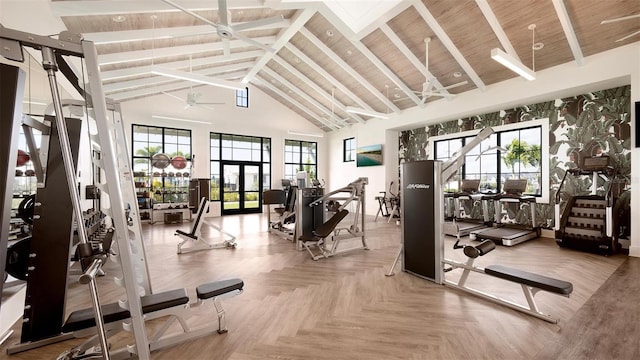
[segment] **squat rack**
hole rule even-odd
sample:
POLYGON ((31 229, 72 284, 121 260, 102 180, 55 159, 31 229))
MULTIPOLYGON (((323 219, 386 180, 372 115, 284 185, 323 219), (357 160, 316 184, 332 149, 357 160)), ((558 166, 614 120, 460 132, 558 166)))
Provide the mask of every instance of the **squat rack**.
MULTIPOLYGON (((57 39, 5 28, 0 25, 0 55, 11 61, 24 62, 23 47, 29 47, 40 51, 43 59, 42 64, 48 76, 55 116, 55 126, 59 133, 60 152, 78 234, 81 243, 87 243, 87 234, 82 218, 82 211, 79 192, 76 187, 76 171, 61 100, 58 92, 56 72, 61 71, 84 98, 85 104, 93 110, 93 122, 89 128, 92 149, 97 155, 91 160, 101 168, 100 188, 109 208, 102 209, 111 220, 115 230, 123 278, 115 280, 125 288, 126 299, 120 299, 120 305, 130 311, 130 327, 136 343, 128 348, 141 359, 150 359, 149 343, 145 328, 140 299, 140 290, 147 294, 151 293, 148 270, 138 223, 131 227, 127 220, 126 208, 137 209, 130 163, 127 156, 121 119, 115 110, 109 120, 109 109, 118 110, 108 105, 102 88, 95 45, 91 42, 83 40, 80 36, 66 31, 61 32, 57 39), (84 59, 89 83, 81 85, 64 56, 84 59)), ((8 175, 0 183, 3 216, 0 233, 0 266, 4 267, 8 238, 7 230, 8 214, 10 210, 13 187, 13 168, 16 162, 18 129, 21 121, 21 110, 25 76, 24 72, 14 67, 3 74, 3 86, 6 81, 15 89, 3 89, 1 108, 8 108, 0 114, 1 143, 0 168, 8 175), (5 90, 9 96, 4 96, 5 90)), ((56 341, 50 338, 20 346, 14 352, 22 351, 56 341)), ((30 254, 31 261, 41 258, 46 254, 30 254)), ((25 317, 29 312, 30 304, 25 304, 25 317)), ((30 271, 38 272, 38 267, 34 266, 30 271)), ((136 213, 132 218, 138 220, 136 213)))

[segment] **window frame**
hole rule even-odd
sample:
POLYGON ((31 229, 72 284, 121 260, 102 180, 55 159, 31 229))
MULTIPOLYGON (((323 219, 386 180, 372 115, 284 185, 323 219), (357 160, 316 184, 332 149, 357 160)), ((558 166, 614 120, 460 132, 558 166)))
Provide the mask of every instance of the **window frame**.
MULTIPOLYGON (((540 163, 541 179, 541 195, 529 194, 536 196, 537 203, 541 203, 548 204, 550 199, 549 158, 549 118, 544 118, 522 122, 492 127, 496 134, 504 133, 516 130, 524 130, 532 128, 540 127, 541 137, 541 159, 540 163)), ((428 140, 429 159, 435 159, 435 143, 441 141, 475 136, 479 133, 481 129, 474 130, 430 137, 428 140)), ((498 176, 502 175, 501 174, 502 161, 498 160, 498 176)), ((463 177, 465 173, 465 168, 463 165, 463 177)), ((499 144, 499 140, 497 139, 498 146, 505 146, 499 144)), ((501 155, 498 151, 498 157, 501 155)))
POLYGON ((308 175, 311 180, 315 178, 317 179, 318 173, 318 142, 300 140, 290 139, 285 138, 284 143, 283 152, 284 150, 284 165, 283 178, 291 180, 295 182, 297 173, 295 174, 287 174, 287 166, 296 166, 297 171, 303 171, 299 169, 304 169, 304 166, 308 165, 313 167, 315 171, 312 175, 311 171, 308 175), (296 153, 300 155, 298 162, 287 162, 287 142, 296 142, 298 147, 298 152, 296 153), (315 163, 306 163, 302 160, 302 156, 304 153, 304 149, 307 148, 311 143, 315 149, 315 163))
POLYGON ((343 140, 343 162, 355 162, 356 158, 356 146, 355 137, 351 137, 343 140), (348 158, 347 160, 348 155, 351 155, 349 160, 348 158))
POLYGON ((240 90, 236 89, 236 105, 237 107, 248 108, 249 106, 249 89, 250 88, 246 87, 242 90, 240 90))

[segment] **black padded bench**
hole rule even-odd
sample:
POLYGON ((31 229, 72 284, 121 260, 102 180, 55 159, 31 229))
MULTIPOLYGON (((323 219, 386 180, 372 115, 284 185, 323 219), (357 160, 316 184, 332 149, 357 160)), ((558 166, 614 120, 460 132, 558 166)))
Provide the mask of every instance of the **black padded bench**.
MULTIPOLYGON (((189 299, 187 290, 183 288, 148 295, 141 297, 142 313, 146 314, 174 307, 189 304, 189 299)), ((244 284, 242 280, 238 279, 230 279, 199 285, 196 289, 198 299, 204 300, 216 297, 231 292, 235 290, 242 291, 244 284)), ((77 331, 90 328, 96 326, 93 307, 72 312, 61 329, 64 333, 77 331)), ((101 306, 105 324, 124 320, 130 317, 129 311, 120 307, 118 303, 112 303, 101 306)))
POLYGON ((565 296, 571 295, 573 288, 571 283, 564 281, 536 274, 500 265, 491 265, 484 268, 485 273, 499 278, 526 285, 535 288, 565 296))
POLYGON ((194 240, 198 238, 198 236, 194 235, 193 232, 188 233, 182 230, 178 229, 176 230, 176 234, 182 235, 194 239, 194 240))

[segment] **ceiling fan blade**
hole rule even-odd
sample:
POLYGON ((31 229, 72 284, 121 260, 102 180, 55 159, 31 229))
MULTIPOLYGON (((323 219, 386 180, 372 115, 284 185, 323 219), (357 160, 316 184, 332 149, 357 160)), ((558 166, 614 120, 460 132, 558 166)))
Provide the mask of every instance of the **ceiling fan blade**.
POLYGON ((162 92, 162 93, 168 96, 178 100, 182 102, 184 102, 184 99, 181 98, 173 94, 163 91, 162 92))
POLYGON ((228 39, 224 38, 222 39, 223 45, 223 52, 225 56, 229 56, 231 53, 230 48, 230 44, 228 39))
POLYGON ((206 23, 216 28, 219 26, 215 23, 190 10, 189 10, 170 0, 160 0, 167 4, 175 8, 180 10, 185 13, 206 23))
POLYGON ((456 96, 455 94, 444 93, 440 92, 427 92, 425 98, 427 97, 434 96, 444 97, 448 98, 452 98, 456 96))
POLYGON ((285 18, 281 15, 275 16, 247 22, 236 24, 231 27, 234 32, 243 31, 251 29, 270 25, 283 22, 285 18))
POLYGON ((466 80, 441 88, 444 90, 450 89, 461 86, 468 84, 468 81, 466 80))
POLYGON ((276 50, 272 48, 250 38, 240 34, 234 34, 235 37, 243 41, 251 44, 261 48, 272 53, 276 50))
POLYGON ((609 19, 601 21, 601 24, 607 24, 622 21, 626 20, 640 17, 640 14, 637 14, 633 15, 615 18, 613 19, 609 19))
POLYGON ((229 26, 228 17, 227 7, 227 3, 226 0, 219 0, 218 3, 219 4, 218 9, 218 19, 220 24, 227 26, 229 26))

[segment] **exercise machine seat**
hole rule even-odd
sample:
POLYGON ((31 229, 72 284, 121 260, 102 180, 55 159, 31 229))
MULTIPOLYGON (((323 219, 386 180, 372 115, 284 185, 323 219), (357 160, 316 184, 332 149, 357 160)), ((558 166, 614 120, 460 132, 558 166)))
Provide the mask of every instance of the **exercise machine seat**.
MULTIPOLYGON (((164 309, 182 305, 189 303, 189 298, 186 289, 182 288, 144 296, 141 299, 142 310, 143 314, 149 313, 164 309)), ((72 312, 65 323, 62 328, 62 332, 71 332, 94 327, 95 325, 94 308, 88 308, 72 312)), ((130 317, 129 311, 120 307, 118 303, 110 303, 102 306, 102 310, 104 323, 108 323, 125 320, 130 317)))
POLYGON ((346 217, 349 212, 345 208, 335 213, 329 220, 325 222, 312 232, 313 236, 304 235, 299 238, 302 241, 317 241, 325 238, 331 234, 335 229, 340 222, 346 217))
POLYGON ((485 273, 496 277, 537 288, 558 294, 567 296, 572 293, 573 287, 571 283, 564 281, 524 271, 501 265, 490 265, 485 268, 485 273))
POLYGON ((263 204, 267 205, 272 204, 285 204, 286 202, 286 192, 283 190, 267 190, 263 192, 263 204))
POLYGON ((240 279, 235 278, 233 279, 223 280, 200 285, 196 287, 196 292, 198 299, 204 300, 207 299, 225 294, 235 290, 239 291, 243 291, 244 282, 240 279))

